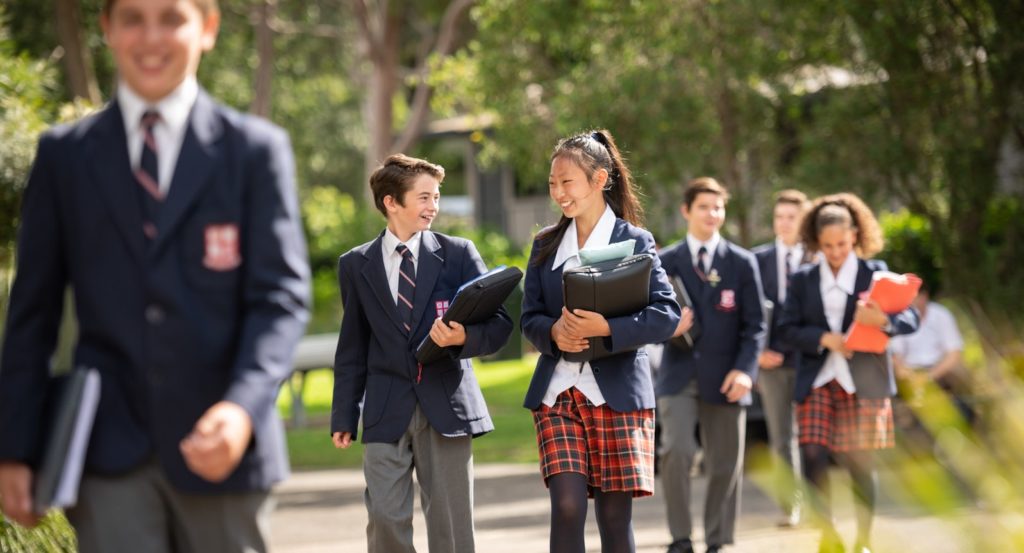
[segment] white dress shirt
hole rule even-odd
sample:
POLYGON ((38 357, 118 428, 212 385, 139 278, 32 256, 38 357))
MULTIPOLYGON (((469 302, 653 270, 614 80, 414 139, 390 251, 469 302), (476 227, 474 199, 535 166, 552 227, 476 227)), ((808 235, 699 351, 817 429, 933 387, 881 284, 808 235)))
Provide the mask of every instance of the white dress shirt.
MULTIPOLYGON (((826 260, 820 263, 820 291, 825 315, 832 332, 843 333, 842 326, 848 299, 853 295, 858 269, 858 258, 852 250, 841 267, 837 275, 834 275, 826 260)), ((835 379, 846 392, 852 394, 856 392, 848 361, 843 355, 837 352, 829 351, 828 356, 813 384, 814 388, 820 387, 835 379)))
POLYGON ((789 266, 790 275, 800 267, 804 252, 802 244, 798 243, 791 247, 787 246, 781 238, 776 238, 776 242, 777 274, 779 309, 781 309, 781 304, 785 301, 787 289, 786 288, 786 255, 790 253, 789 266))
MULTIPOLYGON (((576 362, 566 361, 563 356, 557 363, 542 402, 549 407, 554 405, 558 395, 574 386, 592 403, 596 406, 605 404, 605 400, 600 390, 589 362, 576 362)), ((578 238, 575 218, 567 227, 554 258, 552 269, 564 271, 580 266, 578 238)), ((584 245, 584 249, 605 246, 609 244, 614 227, 616 216, 608 205, 584 245)))
MULTIPOLYGON (((399 239, 390 229, 386 229, 381 244, 384 266, 388 281, 389 289, 393 299, 397 305, 398 300, 399 270, 403 256, 396 251, 397 246, 402 243, 399 239)), ((418 272, 418 253, 422 236, 421 232, 416 232, 404 244, 412 254, 413 266, 418 272)))
POLYGON ((148 110, 152 109, 159 112, 161 119, 153 128, 153 135, 157 146, 158 182, 161 193, 167 197, 186 131, 190 112, 198 95, 198 84, 195 78, 190 76, 168 95, 154 104, 150 104, 139 96, 124 82, 120 82, 117 91, 117 100, 124 121, 130 163, 132 168, 137 170, 141 162, 143 135, 141 124, 142 115, 148 110))
POLYGON ((918 330, 911 334, 892 337, 889 350, 902 356, 906 364, 912 368, 926 370, 938 363, 948 352, 963 351, 964 343, 954 316, 946 307, 934 302, 929 302, 921 319, 918 330))
POLYGON ((707 266, 702 268, 703 273, 708 273, 713 264, 713 260, 721 239, 721 235, 716 231, 708 241, 702 242, 693 235, 687 232, 687 244, 690 251, 692 262, 696 268, 698 260, 698 254, 701 246, 705 247, 707 254, 707 266))

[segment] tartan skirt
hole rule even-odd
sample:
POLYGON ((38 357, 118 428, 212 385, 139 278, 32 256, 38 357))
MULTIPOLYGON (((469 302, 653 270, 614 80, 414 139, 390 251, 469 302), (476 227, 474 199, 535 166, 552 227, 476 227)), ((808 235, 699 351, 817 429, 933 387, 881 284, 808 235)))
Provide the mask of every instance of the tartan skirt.
POLYGON ((892 448, 895 442, 892 404, 889 398, 874 399, 860 398, 845 391, 837 381, 832 380, 823 386, 814 389, 796 408, 799 427, 799 443, 821 445, 838 452, 892 448))
POLYGON ((533 413, 540 454, 541 471, 546 485, 549 478, 557 473, 572 472, 586 474, 588 481, 588 496, 593 497, 594 489, 606 492, 631 492, 633 497, 651 496, 654 492, 654 448, 655 416, 653 408, 627 412, 616 412, 606 405, 594 406, 583 394, 574 387, 558 395, 553 406, 543 405, 533 413))

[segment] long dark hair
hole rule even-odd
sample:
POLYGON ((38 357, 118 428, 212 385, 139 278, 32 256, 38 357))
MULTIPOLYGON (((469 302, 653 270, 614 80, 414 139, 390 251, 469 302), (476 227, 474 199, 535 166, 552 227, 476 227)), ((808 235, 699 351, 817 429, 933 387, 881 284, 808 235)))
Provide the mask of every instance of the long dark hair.
MULTIPOLYGON (((639 199, 639 193, 631 173, 614 141, 610 132, 604 128, 579 134, 560 140, 550 156, 550 161, 560 158, 568 158, 584 171, 589 181, 593 182, 594 174, 601 169, 605 169, 609 176, 603 190, 604 199, 616 216, 636 226, 642 226, 644 217, 643 208, 639 199)), ((542 230, 538 235, 538 250, 535 254, 533 264, 540 265, 557 250, 565 232, 572 220, 563 214, 556 224, 542 230)))

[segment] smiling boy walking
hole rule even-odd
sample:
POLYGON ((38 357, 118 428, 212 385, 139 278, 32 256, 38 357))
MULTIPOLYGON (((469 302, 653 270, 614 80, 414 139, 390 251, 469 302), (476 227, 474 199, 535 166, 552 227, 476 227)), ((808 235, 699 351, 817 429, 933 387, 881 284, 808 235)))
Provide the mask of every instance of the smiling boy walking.
POLYGON ((340 257, 338 275, 344 310, 334 367, 335 377, 331 429, 334 446, 347 449, 356 436, 358 421, 362 415, 366 491, 368 552, 373 553, 413 553, 413 469, 420 484, 430 553, 472 553, 474 549, 472 454, 471 439, 494 429, 475 376, 471 358, 496 352, 507 342, 513 324, 503 308, 484 323, 466 326, 440 319, 461 285, 487 271, 472 241, 433 232, 429 229, 438 213, 443 168, 424 160, 395 153, 369 177, 376 207, 387 218, 387 226, 376 239, 351 250, 340 257), (447 348, 448 357, 426 365, 419 364, 413 353, 427 334, 437 345, 447 348))
POLYGON ((202 54, 214 47, 220 17, 214 0, 106 0, 100 22, 120 74, 116 97, 106 108, 76 124, 52 129, 42 137, 24 196, 18 248, 18 273, 12 291, 0 366, 0 499, 5 514, 23 525, 35 524, 30 495, 34 465, 43 434, 41 423, 50 356, 54 349, 66 287, 73 289, 79 326, 74 363, 99 369, 102 385, 77 505, 67 511, 81 552, 265 552, 270 488, 289 472, 283 430, 274 405, 280 384, 291 371, 291 356, 308 319, 309 272, 295 189, 292 155, 287 135, 278 127, 219 105, 198 86, 195 76, 202 54))

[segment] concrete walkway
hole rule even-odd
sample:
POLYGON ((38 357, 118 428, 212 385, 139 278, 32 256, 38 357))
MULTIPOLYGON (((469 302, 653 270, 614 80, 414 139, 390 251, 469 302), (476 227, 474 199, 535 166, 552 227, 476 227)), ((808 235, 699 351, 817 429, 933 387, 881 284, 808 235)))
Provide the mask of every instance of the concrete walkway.
MULTIPOLYGON (((298 473, 276 490, 277 508, 272 520, 272 550, 276 553, 359 552, 366 550, 365 531, 367 519, 363 501, 364 480, 360 470, 333 470, 298 473)), ((541 553, 547 551, 549 506, 547 492, 534 465, 477 465, 476 470, 476 506, 477 552, 482 553, 541 553)), ((925 516, 901 507, 885 495, 884 491, 874 530, 875 553, 884 552, 958 553, 973 550, 965 539, 965 528, 977 528, 984 517, 975 509, 961 510, 951 520, 925 516)), ((817 533, 808 527, 781 531, 775 527, 779 514, 773 502, 748 480, 745 484, 736 546, 728 550, 737 553, 795 553, 816 551, 817 533)), ((638 500, 634 503, 634 521, 638 553, 663 553, 669 540, 661 498, 657 496, 638 500)), ((838 473, 835 477, 835 510, 840 530, 848 541, 853 539, 854 527, 850 495, 838 473)), ((417 499, 414 534, 417 551, 427 553, 425 527, 417 499)), ((600 545, 591 502, 587 539, 587 552, 600 552, 600 545)), ((693 511, 699 520, 706 480, 698 477, 695 481, 693 511)), ((695 538, 698 552, 704 550, 699 533, 695 538)))

